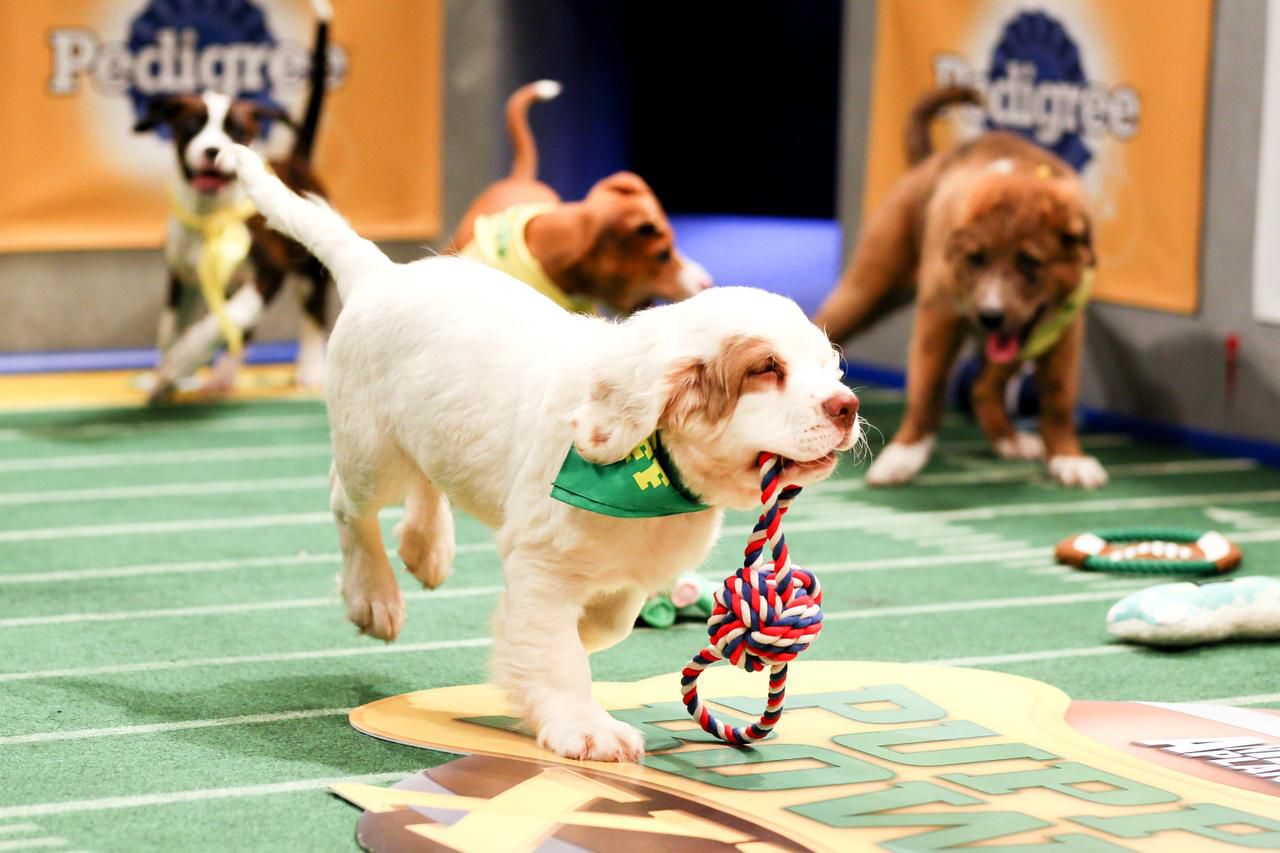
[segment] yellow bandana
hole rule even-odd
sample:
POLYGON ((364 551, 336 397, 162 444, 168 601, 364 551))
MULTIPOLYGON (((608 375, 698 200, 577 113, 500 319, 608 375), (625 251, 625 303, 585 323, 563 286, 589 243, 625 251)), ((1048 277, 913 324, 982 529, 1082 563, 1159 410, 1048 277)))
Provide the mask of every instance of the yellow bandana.
POLYGON ((1068 326, 1080 313, 1090 300, 1093 283, 1094 273, 1093 268, 1086 268, 1078 286, 1065 300, 1056 313, 1037 324, 1024 344, 1019 354, 1021 360, 1035 360, 1052 349, 1068 326))
POLYGON ((173 217, 185 227, 200 234, 202 241, 197 267, 198 282, 202 295, 226 342, 228 350, 236 356, 243 350, 243 333, 226 312, 226 294, 235 271, 248 255, 252 240, 246 221, 257 213, 254 203, 247 198, 204 214, 198 214, 184 208, 175 196, 172 207, 173 217))
POLYGON ((594 314, 596 310, 590 300, 568 294, 552 281, 536 258, 532 255, 525 241, 525 229, 531 219, 554 208, 552 203, 538 203, 513 206, 497 213, 476 218, 473 230, 473 239, 457 253, 504 272, 529 285, 567 310, 575 313, 594 314))

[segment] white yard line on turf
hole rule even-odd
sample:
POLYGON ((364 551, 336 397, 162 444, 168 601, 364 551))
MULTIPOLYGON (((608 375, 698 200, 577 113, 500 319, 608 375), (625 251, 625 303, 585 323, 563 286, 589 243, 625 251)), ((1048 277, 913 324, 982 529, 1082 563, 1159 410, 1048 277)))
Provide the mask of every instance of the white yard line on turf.
POLYGON ((299 477, 150 485, 0 493, 0 506, 10 506, 114 500, 167 498, 171 497, 301 490, 322 490, 327 494, 329 477, 321 475, 299 477))
POLYGON ((959 667, 1015 664, 1031 662, 1131 653, 1137 651, 1137 647, 1121 645, 1098 646, 998 655, 989 655, 932 659, 918 662, 928 664, 959 667))
POLYGON ((824 613, 824 621, 867 619, 898 616, 908 616, 995 609, 1006 609, 1082 603, 1112 600, 1116 597, 1113 591, 1093 591, 1088 592, 1048 595, 996 598, 862 609, 830 612, 824 613))
MULTIPOLYGON (((0 574, 0 585, 81 581, 128 577, 228 571, 250 568, 275 568, 291 566, 341 563, 341 553, 333 552, 316 554, 295 554, 278 556, 148 564, 131 566, 41 571, 16 574, 0 574)), ((454 547, 457 554, 495 551, 493 542, 460 543, 454 547)))
POLYGON ((63 847, 69 843, 65 838, 54 836, 47 837, 0 841, 0 851, 13 851, 46 848, 63 847))
POLYGON ((1198 700, 1200 704, 1226 705, 1239 706, 1280 703, 1280 693, 1270 693, 1266 694, 1259 694, 1198 700))
POLYGON ((22 832, 32 832, 37 831, 41 828, 37 824, 31 823, 23 823, 21 824, 13 824, 0 826, 0 834, 4 834, 22 832))
POLYGON ((74 730, 39 732, 20 735, 0 736, 0 747, 14 745, 134 735, 140 735, 230 726, 262 724, 348 715, 352 708, 332 708, 328 709, 311 709, 216 718, 74 730))
POLYGON ((0 683, 24 681, 163 671, 209 667, 243 665, 325 659, 486 647, 492 645, 492 638, 483 637, 466 639, 390 645, 369 645, 331 649, 211 658, 201 658, 119 664, 23 672, 0 673, 0 683))
MULTIPOLYGON (((67 613, 39 616, 0 618, 0 629, 94 622, 131 621, 161 618, 178 618, 339 606, 340 598, 336 594, 332 596, 146 610, 67 613)), ((416 590, 403 593, 405 600, 442 600, 475 597, 495 596, 503 590, 501 586, 465 587, 436 590, 416 590)))
MULTIPOLYGON (((991 520, 1017 516, 1040 516, 1173 508, 1200 507, 1209 504, 1266 503, 1280 502, 1280 489, 1188 495, 1071 501, 1042 504, 991 505, 952 510, 863 514, 856 506, 848 506, 842 516, 801 519, 788 523, 787 531, 812 531, 874 529, 885 526, 916 525, 926 521, 991 520)), ((329 512, 309 512, 260 517, 238 517, 60 527, 0 532, 0 543, 118 535, 166 534, 196 531, 255 528, 269 526, 299 526, 332 524, 329 512)), ((746 525, 738 525, 725 528, 724 537, 744 536, 751 531, 746 525)), ((402 508, 394 507, 382 511, 381 518, 391 521, 404 515, 402 508)))
POLYGON ((0 820, 108 810, 137 808, 216 799, 245 798, 327 789, 334 784, 376 784, 401 780, 417 771, 409 769, 400 771, 342 777, 313 778, 276 783, 134 795, 93 799, 60 801, 4 807, 0 809, 0 820))
POLYGON ((60 440, 71 438, 102 438, 114 436, 130 436, 142 432, 150 433, 171 431, 185 434, 219 432, 248 432, 302 429, 328 429, 328 419, 323 413, 301 415, 289 413, 276 416, 269 415, 217 418, 206 420, 195 418, 178 418, 147 420, 130 423, 90 423, 67 425, 35 425, 25 428, 0 428, 0 442, 49 439, 60 440))
MULTIPOLYGON (((858 505, 848 504, 842 517, 805 518, 787 522, 786 532, 846 529, 876 529, 888 525, 916 525, 928 521, 988 521, 1013 517, 1044 516, 1178 508, 1198 508, 1210 505, 1248 503, 1280 503, 1280 489, 1254 491, 1211 493, 1183 495, 1061 501, 1048 503, 974 506, 960 509, 874 514, 864 518, 858 505)), ((751 529, 745 526, 726 527, 725 536, 747 535, 751 529)))
MULTIPOLYGON (((999 460, 991 450, 991 443, 985 438, 978 439, 942 440, 938 442, 936 451, 938 455, 945 456, 949 454, 985 453, 990 461, 1000 463, 1006 460, 999 460)), ((1123 433, 1096 433, 1080 436, 1081 445, 1087 449, 1099 449, 1131 446, 1134 441, 1132 437, 1123 433)))
POLYGON ((30 457, 0 460, 0 472, 70 470, 116 467, 131 467, 155 465, 182 465, 205 462, 223 462, 327 456, 332 452, 328 442, 283 445, 158 451, 45 457, 30 457))
MULTIPOLYGON (((1244 458, 1226 459, 1201 459, 1158 462, 1122 463, 1108 465, 1107 470, 1113 477, 1134 476, 1162 476, 1201 473, 1220 473, 1253 470, 1260 466, 1256 460, 1244 458)), ((973 485, 1023 480, 1041 474, 1041 467, 1010 462, 1004 466, 973 471, 947 472, 920 475, 911 482, 911 487, 930 486, 973 485)), ((821 482, 805 488, 806 494, 826 495, 871 490, 861 478, 845 478, 838 480, 821 482)))

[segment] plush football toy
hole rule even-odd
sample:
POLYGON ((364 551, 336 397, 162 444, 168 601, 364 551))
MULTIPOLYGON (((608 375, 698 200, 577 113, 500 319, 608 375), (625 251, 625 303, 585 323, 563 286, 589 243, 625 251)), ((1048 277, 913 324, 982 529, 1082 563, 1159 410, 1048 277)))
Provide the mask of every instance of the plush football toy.
POLYGON ((1161 584, 1132 593, 1115 604, 1106 615, 1107 627, 1112 635, 1124 641, 1156 646, 1185 646, 1219 642, 1231 639, 1280 639, 1280 578, 1252 576, 1201 585, 1188 582, 1161 584))

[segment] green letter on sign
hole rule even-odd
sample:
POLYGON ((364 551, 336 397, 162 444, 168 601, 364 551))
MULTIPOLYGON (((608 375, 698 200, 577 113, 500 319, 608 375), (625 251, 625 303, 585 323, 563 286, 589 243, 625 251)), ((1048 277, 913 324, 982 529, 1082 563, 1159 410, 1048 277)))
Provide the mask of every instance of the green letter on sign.
POLYGON ((1179 798, 1171 793, 1098 770, 1078 762, 1062 762, 1040 769, 984 775, 960 774, 949 774, 939 777, 986 794, 1002 795, 1029 788, 1044 788, 1094 803, 1115 806, 1137 806, 1176 802, 1179 798), (1094 791, 1075 787, 1086 783, 1102 783, 1112 787, 1108 790, 1094 791))
POLYGON ((953 806, 981 805, 982 801, 929 782, 916 781, 899 784, 879 791, 789 807, 790 811, 837 828, 902 827, 946 827, 881 844, 888 849, 898 851, 934 850, 978 842, 1050 826, 1046 821, 1014 812, 941 812, 889 814, 892 810, 937 803, 953 806))
POLYGON ((902 752, 888 747, 900 745, 1000 736, 995 732, 970 721, 945 721, 928 727, 842 735, 834 738, 836 743, 891 762, 913 766, 934 766, 1024 758, 1039 760, 1052 760, 1059 756, 1020 743, 1009 743, 980 746, 956 747, 938 750, 902 752))
POLYGON ((646 756, 642 763, 646 766, 677 775, 683 778, 734 790, 773 791, 834 785, 852 784, 892 779, 894 774, 886 768, 827 749, 800 744, 763 744, 744 751, 730 747, 646 756), (769 771, 766 766, 759 772, 719 773, 715 768, 729 767, 742 768, 774 762, 806 759, 820 762, 828 766, 814 769, 769 771))
MULTIPOLYGON (((937 720, 946 716, 947 711, 902 685, 878 685, 850 691, 787 696, 787 709, 820 708, 854 721, 876 725, 880 725, 937 720), (858 706, 891 703, 894 707, 879 709, 865 709, 858 706)), ((715 699, 717 703, 755 717, 759 715, 764 703, 758 698, 732 697, 725 699, 715 699)))
POLYGON ((1280 848, 1280 822, 1214 804, 1196 804, 1178 810, 1137 815, 1106 818, 1088 816, 1069 818, 1074 822, 1123 838, 1140 838, 1167 831, 1182 831, 1196 834, 1228 844, 1257 848, 1272 849, 1280 848), (1234 832, 1216 828, 1227 825, 1249 827, 1248 831, 1234 832))

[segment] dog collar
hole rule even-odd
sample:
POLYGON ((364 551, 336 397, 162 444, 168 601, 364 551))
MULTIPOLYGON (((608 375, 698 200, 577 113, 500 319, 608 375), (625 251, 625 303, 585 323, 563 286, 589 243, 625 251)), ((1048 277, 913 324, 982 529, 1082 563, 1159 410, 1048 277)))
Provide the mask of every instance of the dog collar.
POLYGON ((1093 268, 1086 268, 1077 287, 1067 298, 1055 313, 1036 325, 1019 353, 1019 358, 1024 361, 1035 360, 1053 348, 1069 325, 1083 310, 1091 298, 1094 275, 1093 268))
POLYGON ((231 353, 238 356, 243 348, 243 333, 226 311, 226 294, 236 270, 249 254, 252 241, 246 221, 258 212, 248 197, 200 215, 185 208, 175 195, 172 199, 172 215, 183 226, 201 235, 201 247, 197 265, 197 276, 201 293, 231 353))
POLYGON ((675 465, 655 432, 619 462, 603 465, 592 463, 582 457, 572 444, 550 490, 551 497, 572 506, 599 514, 623 518, 652 518, 709 510, 681 482, 675 465))
POLYGON ((594 314, 596 309, 590 300, 567 293, 550 278, 525 241, 525 230, 530 220, 555 208, 550 202, 516 205, 493 214, 477 217, 473 226, 473 238, 458 254, 502 271, 525 283, 567 310, 575 313, 594 314))

